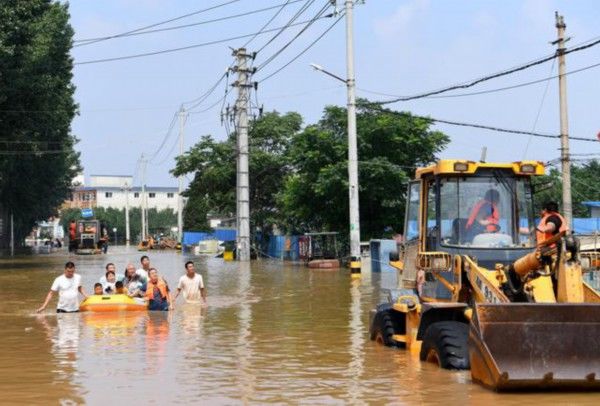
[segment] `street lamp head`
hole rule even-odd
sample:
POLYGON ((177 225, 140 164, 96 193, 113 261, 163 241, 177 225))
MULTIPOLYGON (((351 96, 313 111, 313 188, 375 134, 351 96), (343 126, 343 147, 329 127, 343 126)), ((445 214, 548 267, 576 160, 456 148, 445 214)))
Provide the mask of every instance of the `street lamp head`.
POLYGON ((323 67, 319 65, 314 63, 310 63, 310 66, 314 68, 315 70, 320 71, 324 71, 324 68, 323 67))

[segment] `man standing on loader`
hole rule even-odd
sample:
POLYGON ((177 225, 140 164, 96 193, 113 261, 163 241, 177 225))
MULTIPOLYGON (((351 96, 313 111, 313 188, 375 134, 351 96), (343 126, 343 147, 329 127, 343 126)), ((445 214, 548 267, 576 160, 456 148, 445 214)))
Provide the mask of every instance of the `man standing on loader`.
POLYGON ((539 224, 536 229, 537 239, 538 245, 560 233, 568 231, 568 226, 564 218, 558 213, 558 204, 553 201, 548 201, 543 206, 541 213, 541 219, 539 224))

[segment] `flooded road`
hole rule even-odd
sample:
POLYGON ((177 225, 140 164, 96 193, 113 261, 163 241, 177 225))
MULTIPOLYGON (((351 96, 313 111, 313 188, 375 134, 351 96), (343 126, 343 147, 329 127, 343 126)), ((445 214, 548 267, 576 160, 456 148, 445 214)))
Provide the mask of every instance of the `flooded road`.
POLYGON ((129 261, 139 264, 140 252, 112 247, 106 256, 70 256, 58 254, 13 259, 0 257, 0 318, 3 349, 0 353, 0 404, 73 404, 77 403, 160 404, 385 404, 414 405, 447 403, 472 405, 487 404, 515 405, 538 404, 600 404, 600 394, 496 394, 471 383, 469 373, 439 370, 404 351, 379 347, 368 339, 368 312, 386 296, 381 289, 396 286, 396 274, 372 274, 366 269, 360 281, 351 281, 348 271, 316 271, 275 261, 264 260, 243 264, 170 252, 149 252, 151 262, 172 286, 176 285, 186 260, 193 259, 207 286, 208 304, 205 308, 178 300, 174 312, 129 314, 125 316, 84 314, 54 314, 55 299, 42 316, 33 313, 42 302, 54 278, 61 274, 66 260, 74 260, 88 293, 103 273, 106 262, 114 262, 121 274, 129 261))

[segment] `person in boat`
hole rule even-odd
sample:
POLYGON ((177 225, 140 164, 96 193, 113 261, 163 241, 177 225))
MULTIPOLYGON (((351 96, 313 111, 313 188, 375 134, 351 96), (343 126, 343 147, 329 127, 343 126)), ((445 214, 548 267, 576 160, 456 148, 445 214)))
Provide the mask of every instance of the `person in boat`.
POLYGON ((79 306, 78 295, 81 294, 84 298, 88 298, 81 284, 81 276, 76 273, 75 264, 70 261, 65 264, 64 274, 55 279, 50 289, 42 306, 36 310, 38 313, 42 312, 47 306, 52 298, 54 293, 58 292, 59 299, 57 305, 56 313, 73 313, 79 311, 79 306))
POLYGON ((137 269, 136 273, 146 282, 148 280, 149 276, 149 271, 151 268, 149 257, 146 255, 144 255, 140 258, 141 268, 137 269))
POLYGON ((104 294, 103 289, 103 285, 100 283, 98 282, 94 284, 94 295, 102 295, 104 294))
POLYGON ((173 309, 172 303, 168 286, 163 279, 159 277, 158 272, 155 268, 150 268, 149 273, 149 278, 146 290, 145 297, 148 302, 148 310, 168 311, 173 309))
POLYGON ((103 291, 107 294, 111 294, 115 293, 115 286, 117 281, 116 278, 115 272, 112 270, 108 270, 105 274, 103 286, 103 291))
POLYGON ((137 272, 135 267, 131 262, 127 266, 122 280, 127 291, 127 294, 131 297, 143 297, 146 289, 146 282, 142 278, 137 272))
POLYGON ((121 294, 119 295, 128 294, 128 292, 124 286, 123 282, 121 281, 117 281, 115 284, 115 294, 121 294))
POLYGON ((206 304, 206 293, 202 276, 195 272, 194 264, 191 260, 185 263, 186 273, 180 277, 177 288, 177 292, 173 300, 175 301, 182 291, 184 298, 187 302, 196 301, 202 300, 206 304))

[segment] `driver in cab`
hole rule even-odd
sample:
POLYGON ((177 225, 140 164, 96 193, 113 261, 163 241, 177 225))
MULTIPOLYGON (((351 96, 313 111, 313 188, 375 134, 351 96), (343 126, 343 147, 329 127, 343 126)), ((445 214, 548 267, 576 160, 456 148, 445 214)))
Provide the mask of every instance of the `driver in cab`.
POLYGON ((500 218, 498 205, 500 196, 498 191, 494 189, 490 189, 486 191, 483 199, 479 200, 473 207, 465 226, 467 233, 472 236, 484 233, 493 233, 499 231, 499 220, 500 218))

